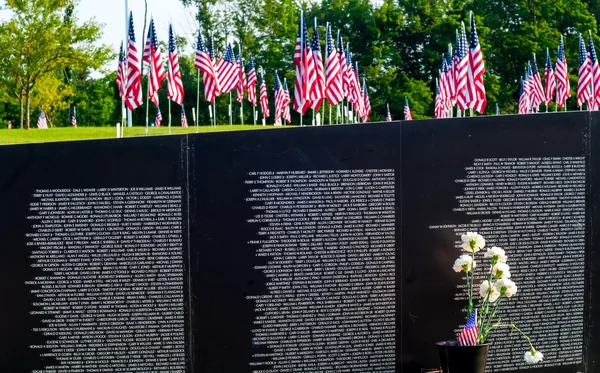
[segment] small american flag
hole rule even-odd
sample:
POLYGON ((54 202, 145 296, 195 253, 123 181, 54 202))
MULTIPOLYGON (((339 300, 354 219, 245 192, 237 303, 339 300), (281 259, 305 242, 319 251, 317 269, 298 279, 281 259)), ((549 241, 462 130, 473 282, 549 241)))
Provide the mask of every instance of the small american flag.
POLYGON ((246 88, 246 75, 243 63, 241 52, 241 47, 240 45, 236 65, 238 69, 238 73, 237 94, 237 102, 243 103, 244 99, 244 95, 246 88))
POLYGON ((567 98, 571 97, 571 92, 570 83, 568 75, 568 68, 566 59, 565 55, 564 46, 563 36, 561 34, 561 37, 558 49, 558 54, 556 62, 556 66, 555 71, 557 83, 557 103, 560 108, 564 107, 567 98))
POLYGON ((42 110, 39 115, 39 117, 37 123, 37 128, 42 129, 46 129, 48 128, 47 123, 47 119, 45 114, 43 110, 42 110))
POLYGON ((123 51, 123 42, 121 42, 120 50, 119 55, 118 66, 116 80, 116 84, 118 89, 119 97, 123 98, 125 97, 126 83, 125 85, 126 77, 126 64, 125 57, 123 51))
POLYGON ((312 51, 309 44, 308 32, 305 20, 304 22, 303 28, 302 57, 302 61, 304 65, 304 72, 302 76, 303 87, 302 88, 303 100, 311 102, 311 97, 316 89, 317 75, 314 58, 312 51))
POLYGON ((232 48, 230 44, 228 44, 224 57, 220 58, 216 65, 217 71, 217 75, 220 87, 220 91, 224 93, 228 93, 237 87, 238 83, 239 75, 239 71, 237 65, 234 61, 234 54, 232 48))
POLYGON ((578 76, 577 101, 577 105, 580 107, 587 101, 591 98, 590 86, 592 79, 590 65, 590 57, 587 51, 581 34, 579 36, 580 52, 579 69, 578 76))
POLYGON ((184 92, 180 69, 178 61, 178 54, 176 50, 174 34, 173 35, 172 25, 169 25, 169 55, 168 78, 168 95, 169 99, 181 105, 183 104, 184 92))
POLYGON ((527 77, 523 78, 521 78, 519 103, 518 112, 520 114, 527 114, 529 110, 530 105, 529 104, 529 96, 528 92, 526 88, 527 88, 528 83, 526 83, 527 77))
POLYGON ((413 120, 412 112, 411 112, 408 101, 407 97, 405 97, 404 114, 405 121, 406 120, 413 120))
POLYGON ((590 103, 590 110, 597 110, 600 103, 600 68, 597 56, 593 42, 591 32, 590 33, 588 45, 588 53, 590 57, 590 65, 592 81, 591 90, 592 88, 590 103))
POLYGON ((473 12, 470 15, 471 27, 470 31, 469 60, 469 64, 467 86, 468 102, 470 103, 469 107, 480 113, 484 112, 487 102, 486 94, 483 77, 486 70, 485 69, 483 57, 476 29, 473 12))
POLYGON ((269 109, 268 97, 266 85, 262 72, 261 73, 260 95, 260 101, 261 107, 263 114, 264 118, 269 117, 270 114, 269 109))
POLYGON ((340 79, 342 83, 342 92, 344 97, 349 97, 348 83, 346 79, 347 64, 345 51, 343 45, 342 37, 340 32, 338 29, 338 54, 340 65, 340 79))
POLYGON ((156 112, 155 123, 156 127, 160 127, 163 119, 162 116, 161 112, 159 107, 156 107, 156 112))
POLYGON ((126 104, 129 110, 133 110, 143 104, 142 95, 141 82, 140 61, 136 44, 132 12, 130 12, 128 46, 126 62, 127 77, 124 81, 126 86, 125 91, 126 104))
POLYGON ((306 86, 305 81, 307 76, 306 71, 306 66, 304 58, 304 46, 306 42, 304 38, 303 26, 304 24, 303 16, 301 16, 296 42, 294 57, 294 62, 296 69, 296 74, 294 94, 294 110, 298 111, 303 116, 310 105, 310 103, 305 97, 304 90, 306 86))
POLYGON ((478 333, 479 331, 477 325, 477 310, 475 309, 472 313, 463 329, 460 334, 457 340, 459 346, 472 346, 476 345, 478 333))
POLYGON ((247 83, 248 101, 255 107, 257 106, 256 93, 257 76, 255 67, 254 66, 254 61, 251 55, 248 66, 248 78, 247 83))
POLYGON ((556 90, 556 81, 555 76, 551 62, 549 52, 549 48, 547 48, 547 55, 545 67, 545 74, 544 72, 546 87, 546 107, 553 99, 554 94, 556 90))
POLYGON ((358 65, 358 61, 355 61, 354 69, 352 74, 354 75, 352 84, 353 90, 353 102, 354 108, 358 116, 362 118, 364 114, 363 111, 363 99, 362 95, 363 95, 360 85, 358 65))
POLYGON ((452 46, 450 42, 448 45, 447 63, 448 69, 448 86, 450 97, 449 95, 450 101, 450 106, 453 107, 456 103, 456 85, 454 67, 454 60, 452 46))
POLYGON ((327 42, 326 49, 326 82, 325 95, 331 106, 334 106, 343 100, 343 90, 342 81, 340 73, 340 58, 337 50, 334 45, 333 38, 331 34, 331 25, 327 23, 326 42, 327 42))
POLYGON ((184 107, 182 104, 181 109, 181 126, 184 128, 188 127, 188 125, 186 116, 184 107))
POLYGON ((435 118, 442 118, 443 112, 443 106, 442 99, 440 95, 439 83, 439 79, 436 78, 435 99, 434 110, 434 114, 435 118))
POLYGON ((315 20, 315 26, 313 29, 313 37, 311 46, 315 68, 316 78, 311 90, 311 98, 312 103, 311 107, 316 111, 318 111, 325 97, 325 88, 326 82, 325 75, 321 53, 321 49, 316 18, 315 20))
POLYGON ((214 66, 209 51, 204 44, 204 41, 201 33, 199 31, 195 55, 195 62, 194 64, 196 68, 203 72, 203 79, 205 98, 207 102, 213 102, 215 98, 219 93, 219 89, 214 66))
POLYGON ((363 107, 362 114, 362 118, 364 122, 368 122, 369 117, 371 112, 371 107, 370 100, 368 94, 368 89, 366 85, 366 81, 364 77, 363 80, 363 87, 362 92, 363 102, 362 109, 363 107))
POLYGON ((345 71, 344 81, 344 85, 347 89, 347 98, 350 103, 354 103, 353 85, 354 79, 354 71, 352 61, 352 55, 349 50, 349 42, 346 49, 346 61, 347 65, 345 71))
MULTIPOLYGON (((164 79, 165 75, 160 48, 157 39, 156 32, 153 19, 151 21, 149 31, 149 37, 147 42, 148 54, 147 61, 150 65, 149 70, 149 89, 148 91, 149 99, 157 105, 159 104, 158 91, 164 79), (148 45, 149 40, 149 47, 148 45)), ((144 51, 144 60, 146 60, 146 51, 144 51)))
POLYGON ((284 98, 285 94, 278 75, 276 71, 275 74, 274 94, 275 110, 275 119, 276 123, 281 123, 281 117, 283 116, 284 104, 284 98))
POLYGON ((467 51, 468 47, 465 26, 463 22, 460 37, 459 37, 457 32, 457 46, 455 51, 454 72, 455 76, 456 94, 458 106, 460 110, 466 110, 469 106, 467 98, 467 92, 468 70, 469 60, 467 51))
POLYGON ((537 65, 536 56, 537 55, 533 54, 532 70, 533 76, 533 96, 534 100, 532 103, 536 110, 538 110, 541 103, 545 101, 545 95, 539 71, 537 65))
POLYGON ((290 102, 291 104, 290 96, 286 79, 284 77, 284 88, 283 109, 283 118, 288 124, 291 123, 290 102))
POLYGON ((75 106, 73 109, 72 121, 72 125, 73 127, 77 127, 76 110, 75 106))
POLYGON ((387 104, 386 107, 386 120, 387 122, 391 122, 392 121, 391 112, 390 114, 389 104, 387 104))

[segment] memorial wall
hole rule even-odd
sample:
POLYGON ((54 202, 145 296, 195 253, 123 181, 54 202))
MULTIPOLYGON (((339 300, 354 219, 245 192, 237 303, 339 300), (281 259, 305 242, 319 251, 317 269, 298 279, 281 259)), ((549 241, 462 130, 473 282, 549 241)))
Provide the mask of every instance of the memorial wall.
POLYGON ((455 338, 464 320, 463 279, 451 269, 460 250, 455 247, 461 233, 474 230, 484 235, 488 243, 505 248, 519 292, 502 306, 501 315, 526 330, 545 357, 541 364, 527 367, 522 359, 527 347, 520 337, 502 332, 493 334, 487 372, 521 372, 562 373, 599 372, 600 298, 592 291, 600 285, 600 259, 597 239, 599 164, 598 115, 585 112, 370 124, 0 147, 0 332, 0 372, 23 373, 128 372, 254 372, 422 372, 440 369, 434 342, 455 338))

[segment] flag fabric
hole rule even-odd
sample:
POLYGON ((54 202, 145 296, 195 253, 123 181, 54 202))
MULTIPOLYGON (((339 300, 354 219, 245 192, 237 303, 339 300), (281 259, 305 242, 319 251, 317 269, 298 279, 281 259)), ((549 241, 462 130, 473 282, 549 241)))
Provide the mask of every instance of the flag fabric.
POLYGON ((448 70, 447 79, 448 88, 450 103, 450 109, 456 104, 456 86, 454 68, 454 59, 452 47, 451 43, 448 44, 447 63, 448 70))
POLYGON ((163 119, 162 116, 161 112, 159 107, 157 105, 156 110, 155 123, 156 127, 160 127, 163 119))
POLYGON ((260 95, 260 101, 261 107, 263 114, 264 118, 269 117, 270 114, 269 109, 268 97, 266 85, 264 78, 261 73, 260 95))
POLYGON ((587 51, 581 34, 579 35, 580 53, 579 68, 578 77, 577 100, 577 106, 581 107, 581 106, 591 98, 590 85, 592 81, 590 57, 587 51))
POLYGON ((276 71, 275 73, 274 96, 275 110, 274 115, 276 124, 281 124, 281 117, 283 116, 284 102, 284 91, 279 77, 276 71))
POLYGON ((290 102, 291 104, 290 97, 290 96, 286 79, 284 77, 284 88, 283 109, 283 114, 282 116, 285 121, 289 124, 291 123, 290 102))
POLYGON ((443 106, 442 99, 440 95, 439 83, 439 79, 437 78, 436 78, 435 99, 434 110, 434 114, 435 118, 442 118, 443 114, 443 106))
POLYGON ((526 113, 528 113, 532 112, 532 106, 533 84, 531 68, 530 62, 528 62, 528 64, 525 70, 524 83, 524 90, 527 97, 527 109, 526 113))
POLYGON ((469 66, 468 47, 464 22, 462 24, 461 34, 460 39, 457 34, 457 44, 455 54, 454 70, 457 102, 460 110, 466 110, 469 106, 467 91, 467 86, 469 66))
POLYGON ((448 68, 447 60, 444 54, 442 54, 442 68, 440 74, 440 88, 442 95, 444 110, 447 111, 452 108, 452 93, 450 87, 450 74, 448 68))
POLYGON ((236 63, 234 61, 234 56, 232 48, 230 44, 228 44, 225 54, 222 58, 220 58, 217 64, 217 75, 221 92, 226 93, 230 92, 237 87, 238 83, 239 75, 239 70, 236 63))
POLYGON ((340 71, 340 59, 338 51, 334 45, 333 39, 331 33, 331 25, 327 23, 326 42, 326 75, 325 96, 332 107, 343 101, 343 89, 340 71))
POLYGON ((362 118, 364 116, 363 109, 363 94, 360 85, 359 75, 358 68, 358 62, 355 62, 353 74, 352 88, 353 90, 353 101, 354 109, 358 116, 362 118))
POLYGON ((343 45, 342 37, 340 32, 338 29, 338 55, 340 66, 340 79, 342 83, 342 89, 343 97, 349 97, 349 90, 347 82, 346 77, 347 66, 346 55, 343 45))
POLYGON ((76 107, 73 108, 72 122, 72 126, 76 128, 77 126, 76 111, 76 107))
POLYGON ((600 68, 597 56, 593 42, 591 33, 590 31, 589 37, 588 48, 588 52, 590 60, 591 80, 591 98, 589 101, 591 110, 597 110, 600 103, 600 68))
POLYGON ((533 53, 532 71, 533 75, 532 74, 533 82, 533 96, 534 100, 532 104, 535 110, 538 111, 541 103, 545 101, 545 95, 542 83, 541 78, 537 65, 536 55, 533 53))
POLYGON ((362 118, 364 122, 368 122, 369 117, 371 113, 371 106, 369 97, 368 93, 368 89, 366 85, 366 81, 363 77, 362 102, 363 100, 362 111, 362 118))
POLYGON ((178 61, 178 54, 176 50, 174 35, 172 29, 172 25, 169 25, 169 49, 168 84, 168 98, 173 101, 179 104, 179 105, 183 105, 184 93, 183 86, 180 69, 178 61))
POLYGON ((184 107, 182 104, 181 109, 181 125, 183 128, 187 128, 188 126, 187 120, 184 107))
POLYGON ((529 93, 527 88, 528 84, 527 82, 527 78, 521 78, 520 87, 520 96, 519 100, 518 113, 521 114, 525 114, 529 113, 530 104, 529 103, 529 93))
POLYGON ((317 73, 313 54, 311 48, 313 44, 309 45, 308 31, 306 26, 306 22, 304 22, 303 29, 303 43, 302 60, 304 64, 304 69, 303 84, 302 93, 304 99, 312 102, 311 96, 313 96, 316 89, 317 79, 317 73))
POLYGON ((547 54, 545 68, 544 76, 546 96, 545 101, 547 108, 549 104, 554 98, 554 94, 556 90, 556 81, 555 76, 552 65, 549 52, 549 48, 547 48, 547 54))
POLYGON ((254 66, 253 56, 250 56, 248 67, 248 76, 247 83, 248 101, 252 104, 253 108, 257 106, 256 87, 257 81, 257 77, 256 70, 254 66))
POLYGON ((386 107, 386 120, 387 122, 391 122, 392 120, 391 114, 389 108, 389 104, 387 104, 386 107))
POLYGON ((566 103, 567 98, 571 97, 570 81, 569 81, 567 61, 566 60, 564 46, 563 36, 561 34, 561 37, 558 49, 555 72, 557 84, 557 105, 562 108, 566 103))
POLYGON ((318 111, 325 97, 325 86, 326 82, 324 70, 318 31, 318 28, 315 19, 315 26, 313 29, 313 36, 311 46, 315 69, 315 81, 313 85, 311 85, 310 98, 312 102, 311 107, 316 111, 318 111))
MULTIPOLYGON (((151 20, 149 30, 149 37, 147 41, 148 49, 148 63, 150 64, 149 71, 149 81, 148 92, 149 98, 155 105, 159 105, 158 91, 164 79, 165 75, 160 48, 158 43, 153 19, 151 20)), ((146 50, 143 55, 146 56, 146 50)))
POLYGON ((478 335, 479 331, 477 325, 477 309, 475 309, 470 316, 467 322, 461 332, 457 340, 459 346, 472 346, 476 345, 478 335))
POLYGON ((43 110, 42 110, 39 115, 37 123, 37 128, 42 129, 46 129, 48 128, 46 115, 45 114, 43 110))
POLYGON ((246 88, 246 76, 242 58, 241 53, 241 48, 240 46, 236 64, 238 71, 238 80, 236 88, 237 88, 237 102, 243 103, 244 99, 244 95, 246 88))
POLYGON ((205 99, 209 102, 213 102, 216 97, 219 93, 218 83, 214 66, 212 59, 208 50, 204 44, 204 41, 201 32, 199 32, 195 56, 194 66, 203 73, 203 80, 205 99))
POLYGON ((135 36, 132 11, 130 12, 128 45, 126 63, 126 67, 127 77, 125 85, 125 102, 129 110, 133 110, 143 104, 142 96, 141 83, 140 61, 137 50, 135 36))
POLYGON ((404 119, 407 120, 413 120, 412 113, 409 106, 408 100, 405 96, 404 113, 404 119))
POLYGON ((352 55, 349 50, 349 44, 347 44, 346 53, 346 63, 347 65, 345 70, 344 83, 345 88, 346 86, 347 92, 346 96, 351 104, 354 102, 353 95, 354 69, 352 59, 352 55))
POLYGON ((302 116, 310 106, 310 102, 305 97, 304 90, 306 86, 305 80, 307 79, 305 59, 305 47, 306 41, 303 29, 304 24, 303 17, 301 17, 296 41, 296 45, 294 55, 294 63, 296 67, 296 75, 294 95, 294 110, 298 111, 302 116))
POLYGON ((126 86, 126 62, 125 57, 123 51, 123 42, 121 42, 120 50, 119 55, 117 73, 116 80, 117 90, 118 88, 119 97, 123 99, 125 98, 126 86))
POLYGON ((484 112, 487 102, 486 93, 483 78, 485 71, 484 61, 476 29, 473 13, 471 11, 470 18, 471 25, 470 36, 468 73, 467 86, 467 99, 470 108, 472 108, 480 113, 484 112))
POLYGON ((152 30, 154 22, 152 17, 149 25, 147 37, 146 36, 144 48, 142 56, 142 60, 147 63, 150 64, 151 49, 152 41, 152 30))

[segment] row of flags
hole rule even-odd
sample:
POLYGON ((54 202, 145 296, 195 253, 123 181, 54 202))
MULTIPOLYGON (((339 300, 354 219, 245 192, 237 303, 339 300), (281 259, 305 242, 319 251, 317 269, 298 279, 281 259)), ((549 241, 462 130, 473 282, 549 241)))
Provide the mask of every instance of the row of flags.
MULTIPOLYGON (((39 115, 38 118, 36 125, 38 129, 48 129, 48 123, 46 115, 44 111, 45 110, 41 110, 39 115)), ((71 117, 71 122, 72 126, 76 128, 77 126, 76 112, 76 108, 74 106, 73 111, 73 113, 71 117)))

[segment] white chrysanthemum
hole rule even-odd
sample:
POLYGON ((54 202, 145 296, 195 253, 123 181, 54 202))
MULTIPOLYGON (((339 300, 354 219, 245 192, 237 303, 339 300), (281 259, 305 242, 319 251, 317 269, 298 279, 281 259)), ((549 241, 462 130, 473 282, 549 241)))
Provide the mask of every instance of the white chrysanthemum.
POLYGON ((497 278, 510 278, 511 276, 510 272, 510 268, 508 264, 501 262, 497 262, 492 269, 492 274, 497 278))
POLYGON ((483 257, 490 258, 496 257, 498 262, 503 262, 504 264, 507 260, 507 257, 504 250, 502 248, 496 247, 491 247, 493 248, 488 248, 487 252, 483 255, 485 256, 483 257))
POLYGON ((501 278, 494 283, 494 287, 501 293, 504 288, 504 295, 508 298, 512 297, 513 295, 517 293, 517 287, 515 283, 511 280, 507 278, 501 278))
POLYGON ((468 232, 464 235, 461 235, 461 239, 463 243, 461 246, 463 249, 469 252, 477 252, 485 247, 485 239, 480 235, 475 232, 468 232))
POLYGON ((458 258, 457 258, 453 266, 453 268, 456 272, 460 272, 465 270, 466 268, 466 272, 469 272, 476 267, 476 263, 473 260, 471 256, 467 255, 462 255, 458 258))
POLYGON ((536 351, 535 349, 530 350, 532 351, 527 351, 524 356, 525 362, 528 364, 534 364, 538 363, 543 360, 543 355, 540 351, 536 351))
POLYGON ((496 302, 500 295, 499 291, 491 284, 489 280, 484 280, 480 286, 480 296, 485 300, 488 295, 489 290, 491 285, 491 291, 489 295, 489 302, 492 303, 496 302))

